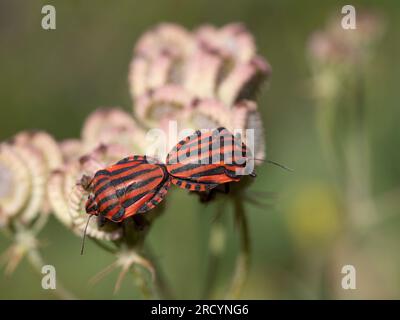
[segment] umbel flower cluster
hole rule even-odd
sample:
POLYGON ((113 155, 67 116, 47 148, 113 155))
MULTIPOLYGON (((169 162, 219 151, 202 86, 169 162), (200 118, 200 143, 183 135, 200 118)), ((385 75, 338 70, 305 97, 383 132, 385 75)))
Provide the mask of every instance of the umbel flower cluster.
MULTIPOLYGON (((8 260, 9 268, 13 268, 31 245, 15 236, 21 232, 36 233, 43 227, 49 214, 54 214, 57 219, 78 236, 82 236, 88 218, 84 206, 88 193, 80 183, 83 176, 92 177, 96 171, 112 164, 129 155, 144 154, 147 148, 145 136, 148 129, 157 128, 167 131, 170 121, 176 121, 178 128, 204 129, 208 128, 225 127, 229 130, 254 128, 255 136, 255 158, 263 160, 265 151, 262 123, 255 100, 255 96, 264 80, 272 73, 267 61, 257 54, 254 38, 241 23, 233 23, 219 28, 209 25, 204 25, 191 32, 176 24, 163 23, 145 32, 139 39, 133 50, 133 57, 129 67, 129 88, 133 102, 133 113, 117 108, 100 108, 89 115, 83 125, 80 138, 57 141, 49 134, 43 131, 25 131, 0 144, 0 227, 14 236, 15 244, 8 260)), ((87 226, 86 233, 91 238, 103 241, 109 241, 121 248, 140 246, 148 228, 142 228, 126 242, 127 234, 119 224, 109 223, 100 228, 93 218, 87 226)), ((121 267, 127 269, 133 263, 138 263, 151 270, 149 262, 139 257, 128 260, 125 255, 121 267)), ((158 213, 146 214, 148 225, 158 213)))

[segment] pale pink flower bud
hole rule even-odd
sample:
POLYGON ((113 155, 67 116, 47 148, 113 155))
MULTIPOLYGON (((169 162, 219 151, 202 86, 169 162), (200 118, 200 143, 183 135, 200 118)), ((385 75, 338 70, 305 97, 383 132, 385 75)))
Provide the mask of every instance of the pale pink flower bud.
POLYGON ((193 108, 190 114, 190 118, 188 122, 193 128, 202 129, 212 129, 220 127, 229 127, 231 124, 231 114, 232 110, 224 104, 218 100, 206 99, 202 99, 193 104, 193 108))
MULTIPOLYGON (((229 130, 241 129, 243 133, 242 137, 245 142, 247 138, 246 135, 246 129, 254 129, 254 156, 256 159, 263 160, 265 159, 265 144, 264 131, 261 116, 257 110, 257 106, 255 102, 247 100, 244 100, 239 102, 234 105, 231 111, 231 122, 227 129, 231 129, 229 130)), ((260 163, 257 160, 256 164, 260 163)))
POLYGON ((111 108, 107 109, 99 109, 89 115, 83 126, 82 131, 83 152, 89 152, 95 148, 102 144, 119 144, 124 146, 129 149, 131 153, 139 153, 144 149, 143 142, 144 132, 137 124, 131 115, 117 108, 111 108))
POLYGON ((228 74, 219 86, 217 95, 220 100, 229 106, 242 99, 250 99, 254 97, 264 79, 271 74, 271 68, 267 62, 261 57, 256 57, 248 62, 235 65, 233 69, 228 74))
POLYGON ((215 97, 216 90, 225 65, 225 60, 219 55, 208 50, 198 50, 188 58, 184 68, 184 79, 182 85, 197 97, 206 98, 211 98, 215 97))
POLYGON ((150 91, 137 99, 134 111, 138 119, 150 126, 160 127, 167 130, 168 120, 185 121, 190 111, 192 102, 194 98, 193 95, 181 87, 176 85, 168 85, 159 88, 153 91, 150 91))
POLYGON ((253 37, 242 23, 231 23, 219 29, 209 25, 200 27, 195 33, 195 36, 199 42, 211 49, 212 49, 226 57, 233 57, 234 60, 238 62, 248 62, 256 53, 256 49, 255 42, 253 37))
POLYGON ((2 143, 0 146, 0 213, 2 224, 4 225, 8 222, 9 218, 15 216, 22 210, 30 195, 30 182, 31 180, 30 173, 22 158, 18 154, 10 144, 2 143))

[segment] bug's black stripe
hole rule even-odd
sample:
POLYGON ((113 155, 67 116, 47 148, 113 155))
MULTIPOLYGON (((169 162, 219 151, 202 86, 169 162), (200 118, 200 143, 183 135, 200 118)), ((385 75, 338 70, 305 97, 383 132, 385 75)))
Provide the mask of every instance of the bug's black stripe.
POLYGON ((131 170, 137 167, 138 166, 142 164, 136 163, 135 163, 130 166, 125 167, 111 171, 111 176, 113 176, 118 175, 131 170))
POLYGON ((229 170, 222 166, 220 166, 215 168, 214 168, 195 173, 196 174, 191 174, 190 177, 191 179, 196 178, 198 178, 206 176, 212 176, 224 174, 234 178, 237 177, 235 171, 229 170))
POLYGON ((228 133, 224 133, 222 134, 215 131, 211 132, 210 131, 206 131, 200 135, 194 134, 190 136, 189 136, 183 141, 184 143, 177 148, 180 150, 184 150, 189 147, 198 144, 202 144, 207 142, 210 138, 213 140, 217 138, 222 137, 231 139, 234 138, 232 134, 228 133))
POLYGON ((211 135, 204 138, 198 139, 198 137, 197 136, 192 139, 190 139, 188 143, 183 145, 179 148, 177 148, 179 152, 183 152, 190 148, 194 148, 195 147, 199 148, 201 145, 213 142, 213 144, 219 144, 221 139, 225 141, 225 143, 232 143, 233 140, 234 142, 234 138, 231 134, 229 135, 223 135, 213 136, 211 135), (217 141, 215 139, 219 138, 217 141))
MULTIPOLYGON (((222 139, 221 140, 223 141, 215 141, 207 145, 200 146, 197 148, 186 149, 186 153, 180 153, 177 158, 173 160, 178 160, 178 162, 181 162, 189 158, 195 157, 198 158, 202 155, 207 153, 209 158, 212 154, 216 155, 218 150, 222 150, 223 147, 227 148, 231 147, 232 149, 233 150, 228 152, 232 152, 237 149, 233 143, 226 143, 226 141, 222 139)), ((171 163, 171 161, 168 162, 171 163)))
POLYGON ((223 152, 225 153, 220 152, 212 153, 208 153, 208 155, 202 157, 195 155, 182 159, 178 159, 184 162, 190 161, 190 164, 197 164, 201 165, 216 164, 220 162, 229 165, 237 165, 241 166, 246 164, 247 158, 242 156, 242 152, 236 149, 232 149, 234 150, 230 150, 223 152), (240 160, 240 164, 239 161, 237 161, 240 160))
MULTIPOLYGON (((221 151, 224 150, 225 144, 225 140, 227 140, 222 137, 220 137, 220 142, 219 142, 221 150, 221 151)), ((222 152, 219 153, 220 157, 220 159, 223 163, 224 162, 225 156, 226 155, 222 152)))
POLYGON ((117 199, 118 198, 116 194, 114 192, 113 194, 100 198, 100 200, 98 200, 98 204, 99 206, 105 203, 110 200, 115 199, 117 199))
POLYGON ((124 215, 125 213, 125 209, 122 207, 121 207, 118 212, 113 215, 111 219, 112 220, 116 222, 120 220, 124 215))
POLYGON ((137 195, 133 197, 131 197, 127 200, 122 203, 122 205, 124 208, 128 208, 129 207, 150 192, 152 192, 152 190, 150 191, 146 191, 137 195))
POLYGON ((121 160, 116 163, 117 165, 120 164, 124 164, 130 162, 134 161, 133 160, 131 157, 127 157, 121 160))
POLYGON ((176 146, 172 150, 167 157, 167 163, 169 164, 173 162, 176 163, 178 159, 178 152, 180 158, 184 152, 189 153, 199 153, 213 149, 215 150, 219 148, 221 139, 225 145, 234 143, 235 139, 232 134, 225 134, 221 135, 219 134, 215 135, 215 131, 211 134, 208 133, 206 137, 203 136, 203 138, 193 135, 182 141, 176 146), (218 136, 220 139, 217 140, 218 136))
POLYGON ((181 186, 182 185, 182 181, 181 180, 177 180, 176 183, 176 185, 181 186))
POLYGON ((234 137, 232 133, 225 128, 221 127, 211 131, 200 132, 202 131, 198 130, 195 133, 180 141, 176 147, 171 151, 174 152, 179 151, 183 151, 190 147, 208 142, 211 137, 212 140, 218 138, 226 140, 224 141, 233 140, 241 140, 236 137, 234 137))
POLYGON ((98 197, 105 191, 109 188, 113 188, 112 183, 111 185, 111 181, 107 182, 109 183, 106 183, 95 192, 95 196, 96 198, 98 197))
POLYGON ((102 183, 107 180, 109 180, 109 178, 107 177, 103 177, 105 178, 100 178, 100 179, 96 181, 96 185, 98 185, 102 183))
POLYGON ((211 189, 216 187, 217 185, 218 187, 218 183, 210 182, 195 182, 191 180, 189 179, 191 178, 175 178, 175 180, 174 184, 182 188, 186 185, 187 182, 191 183, 196 186, 199 186, 201 189, 201 186, 203 186, 207 189, 211 189))
POLYGON ((147 169, 135 172, 129 175, 116 179, 114 179, 111 181, 114 186, 118 185, 126 181, 139 177, 144 174, 148 173, 153 172, 159 169, 160 168, 156 167, 152 169, 147 169))
POLYGON ((116 163, 117 164, 123 164, 131 162, 146 163, 148 163, 147 158, 147 156, 140 156, 137 155, 133 156, 129 156, 124 158, 116 163))
POLYGON ((196 178, 206 176, 212 176, 217 175, 224 174, 226 170, 225 169, 225 168, 221 166, 219 167, 218 167, 203 171, 193 174, 190 175, 191 178, 196 178))
MULTIPOLYGON (((157 205, 163 200, 170 186, 170 178, 169 174, 166 174, 164 179, 162 183, 161 183, 153 190, 152 191, 154 194, 153 198, 142 206, 138 211, 138 213, 144 213, 155 207, 157 205)), ((162 170, 166 170, 164 165, 162 170)))
POLYGON ((182 166, 172 170, 171 171, 170 173, 173 174, 181 173, 190 170, 195 169, 202 166, 201 164, 191 163, 189 163, 182 166))
POLYGON ((149 178, 149 179, 141 181, 133 183, 126 187, 126 189, 125 193, 127 193, 136 189, 138 189, 145 186, 150 183, 157 179, 164 177, 160 175, 149 178))
POLYGON ((100 170, 96 172, 95 177, 100 176, 98 175, 102 175, 109 176, 110 174, 110 172, 106 170, 100 170))
POLYGON ((107 215, 108 213, 119 205, 119 203, 117 200, 116 202, 108 206, 103 210, 102 210, 101 214, 103 215, 107 215))

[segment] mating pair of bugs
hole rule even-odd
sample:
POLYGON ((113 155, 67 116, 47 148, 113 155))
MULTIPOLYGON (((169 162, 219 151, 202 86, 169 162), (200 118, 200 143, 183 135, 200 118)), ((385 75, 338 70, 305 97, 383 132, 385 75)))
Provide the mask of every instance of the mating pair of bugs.
POLYGON ((240 181, 243 175, 255 176, 253 169, 246 174, 245 168, 250 157, 250 151, 241 140, 240 136, 235 136, 223 127, 205 132, 198 131, 179 142, 168 155, 165 163, 159 163, 152 158, 137 155, 124 158, 115 164, 96 172, 93 178, 87 182, 85 187, 90 193, 85 208, 89 215, 98 217, 99 226, 103 226, 107 220, 118 223, 136 214, 147 212, 157 206, 164 198, 171 184, 190 191, 202 193, 207 193, 221 184, 240 181))

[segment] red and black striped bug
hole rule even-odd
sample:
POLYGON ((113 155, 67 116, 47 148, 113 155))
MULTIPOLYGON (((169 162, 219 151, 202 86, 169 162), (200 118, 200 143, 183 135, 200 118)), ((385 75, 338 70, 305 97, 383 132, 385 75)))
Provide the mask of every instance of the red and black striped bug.
POLYGON ((246 172, 245 168, 249 160, 252 159, 250 151, 242 141, 239 136, 235 136, 226 129, 222 127, 204 132, 198 131, 179 142, 167 156, 166 167, 171 177, 171 182, 181 188, 193 191, 202 192, 206 192, 222 184, 240 181, 243 175, 247 175, 255 177, 255 171, 246 172))
POLYGON ((87 184, 86 189, 91 191, 85 206, 87 214, 98 216, 100 222, 100 226, 104 224, 107 219, 113 222, 119 222, 138 213, 144 213, 152 209, 162 201, 171 183, 168 172, 163 164, 149 162, 147 156, 130 156, 121 160, 115 164, 96 172, 92 180, 87 184))
POLYGON ((149 162, 150 159, 145 156, 129 156, 110 166, 104 169, 97 171, 92 179, 85 176, 82 179, 80 184, 87 190, 91 192, 85 206, 86 212, 90 215, 87 222, 82 243, 81 254, 83 254, 85 237, 87 227, 92 216, 98 216, 99 227, 103 226, 107 220, 118 223, 128 218, 148 211, 154 208, 162 201, 166 194, 171 183, 170 177, 164 164, 159 164, 154 161, 149 162))

